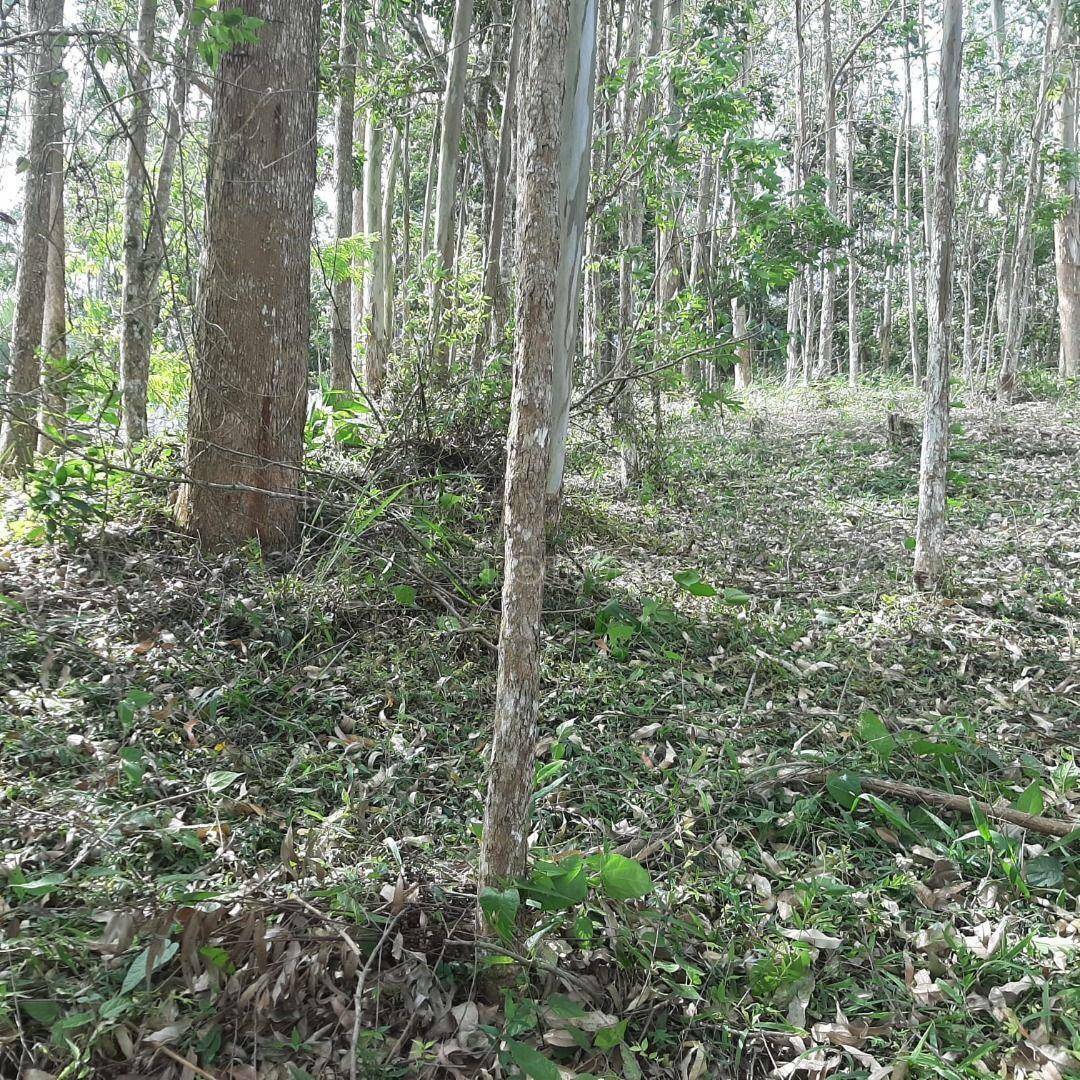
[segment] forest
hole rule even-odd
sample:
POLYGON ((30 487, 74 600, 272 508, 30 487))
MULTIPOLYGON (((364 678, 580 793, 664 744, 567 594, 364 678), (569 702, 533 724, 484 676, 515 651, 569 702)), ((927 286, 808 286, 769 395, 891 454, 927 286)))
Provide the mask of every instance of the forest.
POLYGON ((641 1080, 1065 1080, 1080 1073, 1080 0, 0 0, 0 1077, 27 1080, 641 1080))

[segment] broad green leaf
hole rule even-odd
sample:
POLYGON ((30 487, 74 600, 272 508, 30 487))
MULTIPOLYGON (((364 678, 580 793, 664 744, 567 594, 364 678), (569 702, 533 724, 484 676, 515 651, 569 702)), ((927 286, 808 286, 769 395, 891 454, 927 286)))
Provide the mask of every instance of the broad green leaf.
POLYGON ((508 1038, 507 1043, 511 1059, 523 1072, 531 1080, 560 1080, 560 1074, 557 1066, 531 1046, 508 1038))
POLYGON ((19 1006, 20 1011, 46 1026, 51 1026, 60 1015, 60 1006, 55 1000, 29 999, 21 1002, 19 1006))
POLYGON ((1041 855, 1028 861, 1024 868, 1024 879, 1032 886, 1038 888, 1055 889, 1064 885, 1065 875, 1063 866, 1060 860, 1053 856, 1041 855))
POLYGON ((882 762, 888 762, 895 750, 895 740, 879 716, 871 710, 866 710, 860 713, 858 730, 861 737, 882 762))
POLYGON ((242 777, 242 773, 224 770, 215 770, 206 774, 205 781, 206 786, 211 792, 220 793, 226 790, 242 777))
POLYGON ((27 897, 38 897, 48 894, 68 881, 63 873, 55 872, 43 875, 30 881, 22 882, 9 882, 9 888, 27 897))
POLYGON ((699 572, 691 570, 676 572, 673 576, 674 580, 680 587, 694 596, 705 597, 715 596, 718 592, 713 586, 703 580, 699 572))
POLYGON ((415 601, 417 595, 415 588, 407 585, 398 585, 393 590, 395 601, 403 606, 411 606, 415 601))
POLYGON ((840 774, 830 773, 826 779, 826 788, 835 801, 846 810, 852 811, 861 792, 861 785, 858 777, 847 774, 840 774))
POLYGON ((605 1051, 612 1049, 624 1040, 628 1019, 623 1019, 613 1026, 596 1031, 594 1038, 594 1045, 598 1050, 605 1051))
POLYGON ((520 905, 520 894, 516 888, 510 888, 502 891, 486 886, 480 893, 478 898, 481 909, 488 922, 501 938, 508 941, 512 938, 517 915, 520 905))
POLYGON ((731 605, 742 606, 748 605, 752 602, 752 598, 748 593, 736 588, 725 588, 722 593, 722 601, 727 604, 731 605))
POLYGON ((653 890, 653 883, 649 872, 638 862, 616 853, 610 853, 603 856, 600 868, 600 883, 604 894, 613 899, 626 900, 641 898, 653 890))
POLYGON ((1038 781, 1034 781, 1015 799, 1012 805, 1018 811, 1029 814, 1038 815, 1042 813, 1044 808, 1044 797, 1038 781))
MULTIPOLYGON (((120 991, 122 995, 130 993, 146 980, 148 974, 149 946, 137 956, 128 969, 124 977, 120 991)), ((152 970, 156 970, 166 963, 175 955, 179 948, 179 942, 169 941, 158 954, 154 961, 152 970)))

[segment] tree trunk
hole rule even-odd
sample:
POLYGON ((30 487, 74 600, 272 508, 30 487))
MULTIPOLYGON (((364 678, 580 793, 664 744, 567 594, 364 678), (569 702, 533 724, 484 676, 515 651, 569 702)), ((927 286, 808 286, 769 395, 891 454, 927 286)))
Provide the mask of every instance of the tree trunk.
MULTIPOLYGON (((822 0, 823 63, 822 77, 825 87, 825 109, 824 120, 826 199, 828 210, 834 218, 837 213, 837 169, 836 102, 832 46, 831 0, 822 0)), ((834 345, 836 271, 831 262, 831 252, 825 250, 826 264, 824 269, 821 302, 820 336, 817 362, 813 373, 815 379, 825 378, 834 373, 833 349, 834 345)))
POLYGON ((491 220, 485 253, 483 288, 486 306, 480 333, 477 338, 476 350, 483 350, 485 360, 488 348, 497 341, 502 332, 502 320, 500 315, 505 306, 501 296, 505 289, 502 279, 502 260, 503 234, 508 213, 507 198, 522 40, 529 13, 529 2, 520 2, 515 5, 509 52, 492 201, 491 220))
POLYGON ((854 159, 855 141, 854 112, 854 84, 848 90, 847 101, 845 173, 845 221, 849 234, 847 242, 848 296, 847 300, 848 346, 848 382, 852 387, 857 386, 860 379, 860 348, 857 299, 858 271, 856 248, 854 201, 855 179, 854 159))
MULTIPOLYGON (((339 247, 338 262, 341 258, 340 246, 352 235, 352 210, 355 182, 353 131, 355 104, 356 69, 358 54, 355 20, 358 16, 349 0, 342 0, 339 33, 338 95, 335 112, 334 175, 335 196, 334 215, 335 239, 339 247)), ((330 386, 333 390, 347 392, 354 388, 351 314, 351 278, 339 269, 331 286, 331 358, 330 386)))
POLYGON ((381 120, 373 111, 369 114, 365 139, 363 200, 364 210, 364 230, 370 246, 371 256, 365 268, 363 283, 363 299, 365 323, 356 330, 365 343, 363 367, 364 385, 367 394, 374 399, 380 397, 384 387, 386 367, 385 343, 383 339, 385 290, 382 278, 384 266, 382 255, 385 239, 382 235, 384 134, 381 120))
MULTIPOLYGON (((910 50, 905 36, 904 53, 904 125, 906 133, 904 159, 904 209, 906 248, 908 327, 909 351, 913 382, 916 387, 920 386, 922 375, 922 363, 918 321, 918 299, 916 265, 917 240, 913 234, 911 157, 912 141, 912 91, 910 50)), ((901 19, 906 21, 906 3, 902 9, 901 19)))
MULTIPOLYGON (((60 36, 43 35, 32 53, 31 68, 29 133, 18 265, 16 280, 7 387, 7 413, 0 438, 0 467, 7 472, 23 471, 31 465, 37 440, 35 422, 39 409, 40 375, 39 351, 42 341, 48 250, 50 196, 49 145, 52 134, 52 94, 54 80, 62 76, 62 48, 60 36)), ((32 31, 46 30, 63 25, 63 0, 31 0, 27 22, 32 31)))
POLYGON ((63 438, 66 428, 67 334, 64 188, 65 158, 64 82, 57 79, 52 89, 50 108, 52 134, 47 153, 47 166, 49 181, 49 223, 42 333, 42 402, 37 449, 40 454, 48 454, 56 445, 47 433, 51 431, 63 438))
MULTIPOLYGON (((1054 225, 1056 275, 1060 332, 1059 374, 1064 381, 1080 377, 1080 185, 1074 164, 1065 174, 1060 193, 1067 201, 1065 213, 1054 225)), ((1058 118, 1060 147, 1068 155, 1075 155, 1077 147, 1077 112, 1076 108, 1077 68, 1075 60, 1068 70, 1068 80, 1061 97, 1058 118)))
POLYGON ((479 886, 496 886, 523 875, 526 865, 537 730, 540 627, 545 559, 544 500, 552 401, 551 388, 556 326, 555 293, 560 254, 559 153, 568 28, 568 0, 534 0, 525 80, 522 89, 522 166, 518 213, 520 260, 510 428, 508 432, 504 514, 505 553, 494 726, 479 867, 479 886))
POLYGON ((560 124, 559 169, 560 214, 559 261, 555 285, 554 356, 553 360, 551 441, 546 496, 549 522, 556 522, 561 504, 572 387, 572 370, 579 337, 582 259, 584 253, 585 223, 590 177, 593 112, 596 72, 597 26, 598 0, 569 0, 563 106, 560 124))
POLYGON ((464 107, 469 46, 473 15, 473 0, 456 0, 449 56, 447 81, 442 111, 437 185, 434 216, 434 241, 439 260, 439 270, 432 289, 432 326, 436 339, 432 347, 437 372, 441 372, 448 366, 449 350, 444 340, 443 312, 444 280, 454 272, 455 240, 454 224, 463 111, 464 107))
MULTIPOLYGON (((674 190, 667 190, 663 196, 663 213, 670 218, 670 224, 658 223, 656 241, 657 276, 656 295, 657 330, 663 335, 670 331, 670 307, 679 288, 678 251, 678 196, 674 190)), ((676 117, 677 99, 675 76, 676 57, 675 50, 682 14, 682 0, 665 0, 662 33, 662 50, 666 58, 666 73, 664 81, 664 114, 666 118, 665 131, 668 142, 674 146, 678 134, 678 125, 676 117)))
MULTIPOLYGON (((714 183, 712 158, 707 152, 700 163, 697 200, 689 277, 690 289, 696 293, 702 289, 708 267, 710 204, 714 183)), ((692 384, 701 381, 701 365, 698 357, 689 356, 684 359, 682 371, 684 378, 692 384)))
POLYGON ((900 219, 902 204, 901 173, 901 162, 904 149, 905 135, 904 119, 902 114, 898 127, 893 159, 892 178, 892 193, 893 203, 890 236, 890 250, 885 272, 883 304, 879 340, 879 357, 882 370, 887 370, 892 355, 893 315, 893 284, 895 273, 895 264, 900 242, 900 219))
POLYGON ((1049 96, 1064 19, 1064 0, 1051 0, 1044 41, 1044 49, 1036 109, 1032 132, 1025 193, 1019 216, 1012 261, 1011 287, 1008 291, 1007 312, 1003 327, 1004 337, 1003 353, 997 388, 999 399, 1009 402, 1015 394, 1023 329, 1027 314, 1027 300, 1033 244, 1032 228, 1035 210, 1041 191, 1043 137, 1049 108, 1049 96))
POLYGON ((218 69, 208 138, 205 244, 198 291, 187 459, 190 482, 182 487, 177 511, 181 523, 213 547, 255 538, 268 547, 289 544, 296 534, 306 408, 310 306, 310 255, 315 177, 317 89, 316 68, 320 6, 318 0, 244 0, 244 13, 264 20, 256 41, 226 51, 218 69))
POLYGON ((941 56, 937 105, 937 136, 933 206, 931 269, 934 289, 929 317, 929 342, 927 360, 927 386, 919 480, 919 501, 913 576, 915 587, 924 590, 939 588, 943 569, 949 422, 949 334, 952 300, 953 242, 959 124, 959 104, 962 55, 962 0, 944 0, 941 56))
POLYGON ((127 158, 125 176, 123 226, 124 267, 123 271, 120 355, 120 389, 125 439, 130 446, 147 438, 147 391, 148 373, 140 362, 142 355, 149 355, 153 328, 147 325, 149 313, 144 303, 146 293, 143 255, 146 230, 146 203, 152 184, 147 156, 151 98, 149 90, 150 60, 154 49, 157 0, 141 0, 137 28, 137 50, 129 62, 132 91, 131 113, 127 122, 127 158))
MULTIPOLYGON (((147 437, 147 399, 153 336, 159 319, 161 302, 159 280, 166 250, 166 238, 179 141, 195 52, 196 36, 186 18, 181 20, 177 31, 171 95, 153 191, 147 155, 147 129, 150 101, 148 92, 137 98, 129 126, 132 136, 129 147, 125 193, 125 273, 123 293, 123 327, 121 341, 121 397, 126 443, 133 446, 147 437), (152 203, 147 211, 145 204, 148 194, 152 203)), ((140 25, 140 40, 146 39, 145 49, 153 48, 153 21, 146 27, 140 25)), ((142 73, 142 86, 145 91, 148 73, 142 73)))
POLYGON ((748 337, 748 322, 746 305, 736 298, 731 301, 733 334, 736 340, 736 362, 734 370, 734 387, 736 391, 748 391, 752 383, 752 343, 748 337))
MULTIPOLYGON (((804 0, 795 0, 795 36, 797 63, 796 67, 795 122, 792 171, 793 199, 798 201, 804 182, 804 156, 807 133, 806 106, 806 76, 804 0)), ((797 272, 790 282, 788 294, 786 370, 785 381, 789 387, 799 381, 803 370, 803 355, 808 339, 805 325, 801 317, 803 274, 797 272)))

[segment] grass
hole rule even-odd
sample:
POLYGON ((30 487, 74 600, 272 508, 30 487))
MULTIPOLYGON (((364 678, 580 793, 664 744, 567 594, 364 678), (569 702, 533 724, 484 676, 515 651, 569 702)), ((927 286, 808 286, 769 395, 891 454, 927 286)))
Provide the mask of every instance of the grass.
POLYGON ((594 468, 599 449, 581 445, 547 597, 535 854, 558 859, 619 849, 647 865, 654 887, 643 899, 611 899, 598 879, 569 911, 533 912, 508 957, 472 947, 472 883, 493 686, 498 554, 495 495, 464 476, 416 487, 379 512, 380 498, 284 563, 250 551, 205 561, 149 507, 69 550, 0 540, 0 834, 6 854, 0 903, 0 1058, 11 1075, 34 1065, 66 1078, 181 1069, 180 1058, 216 1076, 346 1077, 355 1051, 360 1076, 477 1075, 498 1056, 504 1075, 565 1075, 958 1077, 1068 1071, 1080 1051, 1080 861, 1074 844, 1005 833, 990 821, 857 793, 862 773, 1078 819, 1080 704, 1075 638, 1080 620, 1080 439, 1072 400, 963 412, 951 493, 948 588, 940 599, 911 594, 907 545, 916 506, 916 450, 886 443, 885 405, 915 408, 902 392, 757 393, 743 416, 673 418, 665 469, 645 500, 625 499, 594 468), (718 590, 697 597, 675 575, 718 590))

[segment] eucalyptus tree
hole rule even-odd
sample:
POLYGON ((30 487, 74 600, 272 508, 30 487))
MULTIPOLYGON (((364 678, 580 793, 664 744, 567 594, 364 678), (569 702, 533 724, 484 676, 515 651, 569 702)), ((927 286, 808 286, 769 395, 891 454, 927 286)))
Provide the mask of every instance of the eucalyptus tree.
POLYGON ((310 328, 310 260, 315 172, 319 0, 250 0, 245 18, 259 20, 251 41, 223 52, 218 60, 208 142, 205 242, 198 287, 187 449, 187 480, 180 490, 179 521, 209 545, 231 544, 251 537, 270 547, 290 543, 296 534, 303 449, 310 328))
POLYGON ((1078 63, 1073 58, 1068 64, 1058 109, 1058 138, 1060 149, 1058 192, 1060 203, 1059 216, 1054 225, 1056 279, 1060 333, 1059 371, 1063 379, 1080 378, 1080 176, 1077 164, 1077 109, 1076 104, 1078 63))
POLYGON ((156 41, 157 0, 141 0, 135 50, 129 62, 133 90, 131 110, 126 126, 127 144, 123 224, 124 265, 122 287, 120 351, 120 389, 125 440, 133 446, 146 438, 148 385, 153 337, 160 313, 160 276, 166 253, 166 239, 177 156, 195 52, 196 35, 187 14, 181 13, 175 37, 171 96, 166 105, 164 131, 155 172, 149 153, 149 129, 154 97, 150 87, 151 63, 156 41))
POLYGON ((31 465, 38 439, 36 423, 40 401, 41 368, 39 351, 42 344, 50 226, 50 141, 54 134, 54 87, 63 83, 63 0, 30 0, 27 11, 27 30, 32 34, 29 64, 29 128, 25 158, 23 207, 10 346, 5 413, 0 439, 0 468, 8 472, 24 471, 31 465))
POLYGON ((944 0, 941 55, 938 76, 936 155, 934 177, 931 261, 932 301, 929 313, 929 340, 926 370, 926 394, 919 478, 919 502, 913 576, 915 587, 922 590, 938 589, 943 573, 949 426, 950 332, 953 290, 954 230, 963 28, 962 10, 963 0, 944 0))

